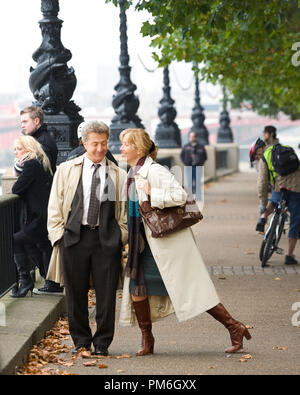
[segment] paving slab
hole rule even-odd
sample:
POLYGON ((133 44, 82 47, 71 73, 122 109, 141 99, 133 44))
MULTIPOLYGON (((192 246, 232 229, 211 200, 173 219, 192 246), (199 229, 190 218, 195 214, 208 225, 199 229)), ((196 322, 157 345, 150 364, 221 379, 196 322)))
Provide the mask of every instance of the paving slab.
MULTIPOLYGON (((212 276, 213 281, 223 303, 234 317, 249 326, 252 339, 244 342, 244 352, 235 354, 227 354, 223 351, 231 343, 226 329, 209 315, 204 313, 189 321, 179 323, 174 314, 153 324, 153 332, 155 339, 155 354, 138 358, 135 354, 140 344, 140 332, 137 326, 131 327, 120 327, 116 321, 116 333, 110 349, 110 357, 98 359, 96 366, 87 367, 82 364, 88 360, 77 358, 73 367, 67 367, 56 364, 48 364, 55 374, 56 369, 76 375, 114 375, 118 377, 132 375, 153 375, 157 376, 180 375, 300 375, 300 327, 293 326, 293 316, 296 312, 292 310, 293 304, 300 300, 299 278, 295 275, 284 275, 279 279, 274 276, 247 276, 231 275, 222 279, 212 276), (251 358, 241 363, 242 357, 248 354, 251 358), (106 365, 106 368, 98 369, 99 363, 106 365)), ((70 360, 72 353, 67 353, 60 356, 66 360, 70 360)), ((117 302, 117 318, 119 314, 120 300, 117 302)), ((65 343, 71 346, 72 342, 68 339, 65 343)), ((93 320, 90 327, 94 328, 93 320)))

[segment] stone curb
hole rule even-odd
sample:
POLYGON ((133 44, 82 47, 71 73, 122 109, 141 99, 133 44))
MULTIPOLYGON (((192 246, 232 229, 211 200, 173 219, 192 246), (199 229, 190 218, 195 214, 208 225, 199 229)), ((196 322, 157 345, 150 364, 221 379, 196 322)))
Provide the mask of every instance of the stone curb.
POLYGON ((66 312, 65 296, 57 296, 35 295, 31 298, 30 296, 20 299, 12 299, 7 295, 0 300, 6 309, 6 318, 7 324, 0 326, 0 375, 14 375, 18 367, 20 367, 28 355, 33 346, 39 342, 44 337, 46 332, 51 329, 62 314, 66 312))

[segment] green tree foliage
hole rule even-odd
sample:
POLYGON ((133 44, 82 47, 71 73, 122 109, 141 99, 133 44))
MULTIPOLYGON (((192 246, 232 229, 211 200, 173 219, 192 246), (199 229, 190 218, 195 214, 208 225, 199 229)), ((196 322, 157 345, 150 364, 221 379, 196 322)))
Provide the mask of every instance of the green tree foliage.
MULTIPOLYGON (((133 4, 136 10, 149 12, 151 16, 142 26, 141 33, 152 38, 153 57, 162 67, 173 61, 182 61, 201 64, 201 78, 213 83, 219 83, 227 87, 233 98, 232 103, 236 106, 245 101, 251 103, 253 109, 263 114, 275 116, 282 111, 294 118, 300 118, 300 9, 298 0, 134 0, 128 0, 127 5, 133 4)), ((107 0, 117 4, 118 0, 107 0)))

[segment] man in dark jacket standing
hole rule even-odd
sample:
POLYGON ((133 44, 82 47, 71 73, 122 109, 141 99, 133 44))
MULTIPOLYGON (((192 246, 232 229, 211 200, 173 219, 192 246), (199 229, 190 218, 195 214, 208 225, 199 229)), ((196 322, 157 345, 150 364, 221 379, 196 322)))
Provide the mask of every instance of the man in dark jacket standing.
POLYGON ((30 135, 36 139, 41 145, 46 154, 49 158, 53 174, 56 169, 56 164, 58 152, 57 146, 55 141, 48 132, 47 127, 48 126, 43 123, 44 119, 44 115, 42 110, 40 107, 30 106, 25 108, 20 112, 21 120, 21 126, 23 130, 26 135, 30 135))
POLYGON ((202 187, 203 171, 203 166, 207 158, 207 154, 204 145, 198 142, 196 133, 192 131, 189 134, 189 141, 182 149, 180 156, 185 168, 185 185, 188 189, 194 196, 197 200, 201 200, 202 196, 201 191, 202 187))

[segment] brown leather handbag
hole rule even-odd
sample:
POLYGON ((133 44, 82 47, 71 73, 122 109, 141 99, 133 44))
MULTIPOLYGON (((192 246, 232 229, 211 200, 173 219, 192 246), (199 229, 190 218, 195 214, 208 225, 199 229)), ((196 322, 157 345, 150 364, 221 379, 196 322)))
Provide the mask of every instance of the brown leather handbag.
POLYGON ((152 208, 149 199, 139 204, 139 211, 141 216, 151 231, 153 238, 160 238, 174 232, 191 226, 200 221, 203 217, 195 200, 189 198, 184 205, 180 206, 167 207, 163 209, 152 208))

